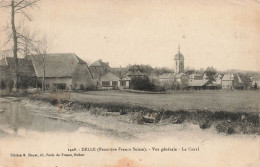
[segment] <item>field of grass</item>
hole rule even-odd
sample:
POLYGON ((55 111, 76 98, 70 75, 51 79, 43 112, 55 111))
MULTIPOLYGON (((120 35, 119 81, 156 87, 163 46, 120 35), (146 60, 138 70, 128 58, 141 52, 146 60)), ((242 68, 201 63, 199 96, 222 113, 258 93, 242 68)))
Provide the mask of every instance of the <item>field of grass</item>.
POLYGON ((224 132, 229 134, 233 133, 260 134, 259 124, 260 126, 259 99, 259 91, 188 91, 182 92, 176 91, 165 94, 139 94, 117 91, 90 91, 81 93, 73 92, 61 92, 38 94, 29 95, 29 99, 36 101, 41 101, 46 102, 58 107, 58 111, 62 111, 63 108, 72 112, 70 114, 77 116, 79 111, 89 112, 98 115, 104 115, 104 113, 117 113, 124 116, 131 122, 139 124, 150 123, 167 123, 180 124, 184 122, 189 122, 194 124, 198 124, 200 128, 205 129, 213 126, 219 132, 224 132))
POLYGON ((81 102, 106 103, 119 103, 146 107, 154 109, 179 110, 203 110, 218 111, 241 112, 260 112, 260 104, 259 106, 260 98, 260 91, 229 91, 214 90, 210 91, 179 91, 168 92, 167 94, 139 94, 126 92, 114 91, 92 91, 79 93, 73 92, 55 93, 51 94, 47 93, 42 96, 52 96, 56 98, 67 99, 75 100, 81 102))

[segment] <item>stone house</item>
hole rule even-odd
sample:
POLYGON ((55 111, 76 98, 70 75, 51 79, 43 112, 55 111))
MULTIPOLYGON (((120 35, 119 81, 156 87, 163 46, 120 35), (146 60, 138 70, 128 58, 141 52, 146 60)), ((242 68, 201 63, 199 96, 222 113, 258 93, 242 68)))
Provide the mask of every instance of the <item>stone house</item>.
POLYGON ((222 89, 233 89, 235 85, 239 84, 238 83, 238 78, 233 74, 225 74, 222 79, 222 89))
POLYGON ((26 56, 26 59, 31 60, 33 63, 34 68, 37 76, 41 81, 44 76, 44 69, 45 69, 45 84, 47 91, 48 89, 71 90, 88 89, 93 87, 94 85, 90 71, 88 66, 86 62, 81 59, 76 55, 73 53, 57 53, 53 54, 48 54, 46 55, 44 61, 40 55, 30 55, 26 56), (43 69, 43 64, 45 64, 45 68, 44 67, 43 69))
POLYGON ((177 73, 179 74, 171 73, 166 73, 164 74, 160 76, 159 75, 159 80, 162 86, 163 86, 167 89, 183 89, 189 86, 188 85, 189 80, 187 75, 183 73, 177 73))

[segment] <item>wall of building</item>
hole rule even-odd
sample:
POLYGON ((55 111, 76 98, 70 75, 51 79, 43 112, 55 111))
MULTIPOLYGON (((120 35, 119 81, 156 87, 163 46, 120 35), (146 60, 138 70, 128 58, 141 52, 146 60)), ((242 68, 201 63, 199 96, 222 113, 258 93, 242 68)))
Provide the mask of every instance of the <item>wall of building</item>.
POLYGON ((175 68, 175 72, 176 74, 180 73, 184 73, 184 60, 182 59, 178 59, 180 60, 174 60, 175 68))
POLYGON ((230 89, 232 87, 233 88, 234 87, 233 82, 233 80, 222 80, 222 88, 225 89, 230 89))
POLYGON ((180 78, 181 87, 182 89, 188 87, 189 81, 189 80, 188 76, 184 75, 180 78))
POLYGON ((87 65, 88 64, 78 64, 78 65, 75 70, 74 74, 72 76, 72 89, 82 89, 82 88, 84 89, 93 88, 93 87, 95 84, 93 78, 92 80, 92 76, 87 65))
MULTIPOLYGON (((64 84, 66 85, 66 89, 70 90, 72 87, 72 78, 66 77, 68 78, 59 78, 55 77, 57 78, 45 78, 45 83, 46 89, 54 89, 57 87, 54 85, 59 84, 64 84)), ((42 79, 43 78, 39 78, 40 82, 42 79)))

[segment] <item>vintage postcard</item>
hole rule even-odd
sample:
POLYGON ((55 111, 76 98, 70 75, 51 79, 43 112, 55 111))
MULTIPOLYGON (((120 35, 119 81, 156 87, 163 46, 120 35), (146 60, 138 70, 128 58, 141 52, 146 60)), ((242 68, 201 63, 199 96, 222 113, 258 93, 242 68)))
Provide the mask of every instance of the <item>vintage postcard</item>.
POLYGON ((260 46, 260 0, 254 0, 130 0, 0 0, 0 167, 164 167, 260 167, 260 46))

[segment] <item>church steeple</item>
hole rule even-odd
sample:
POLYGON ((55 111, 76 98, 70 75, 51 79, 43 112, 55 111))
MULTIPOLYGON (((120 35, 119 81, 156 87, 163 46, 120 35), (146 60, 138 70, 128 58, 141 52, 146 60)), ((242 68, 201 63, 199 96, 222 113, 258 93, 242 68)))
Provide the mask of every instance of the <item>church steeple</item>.
POLYGON ((180 44, 178 44, 178 53, 175 55, 174 60, 175 68, 175 72, 176 74, 181 73, 185 72, 184 71, 184 56, 181 54, 180 49, 180 44))

